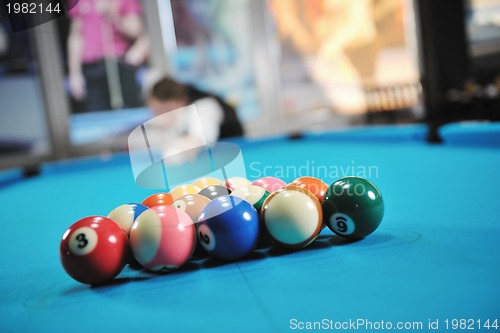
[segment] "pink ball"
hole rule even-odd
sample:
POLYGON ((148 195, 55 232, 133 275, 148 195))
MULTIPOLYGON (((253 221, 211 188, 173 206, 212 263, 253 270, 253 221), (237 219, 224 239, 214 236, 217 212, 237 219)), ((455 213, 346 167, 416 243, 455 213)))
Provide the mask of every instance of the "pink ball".
POLYGON ((282 188, 287 185, 287 183, 280 179, 275 177, 271 177, 267 176, 269 177, 264 177, 254 181, 252 184, 253 185, 259 186, 265 189, 270 192, 272 192, 282 188))
POLYGON ((173 270, 178 268, 190 259, 195 247, 196 235, 196 230, 192 220, 187 213, 175 207, 162 205, 153 207, 145 211, 139 215, 133 224, 130 233, 130 243, 134 256, 141 265, 150 270, 155 271, 164 271, 173 270))

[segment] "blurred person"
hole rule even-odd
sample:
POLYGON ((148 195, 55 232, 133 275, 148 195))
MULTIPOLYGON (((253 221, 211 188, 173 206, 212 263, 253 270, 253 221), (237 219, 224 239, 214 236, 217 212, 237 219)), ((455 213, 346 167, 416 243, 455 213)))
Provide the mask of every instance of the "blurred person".
POLYGON ((138 0, 86 0, 78 3, 70 12, 71 22, 68 40, 69 82, 70 93, 75 100, 83 102, 85 111, 100 111, 113 109, 138 107, 143 105, 136 77, 137 68, 145 62, 148 56, 149 42, 145 33, 141 17, 141 8, 138 0))
POLYGON ((215 142, 220 138, 234 137, 243 135, 243 128, 237 116, 235 108, 218 96, 197 89, 193 86, 188 84, 182 84, 168 77, 164 77, 154 84, 150 92, 148 100, 148 105, 155 116, 159 116, 171 111, 193 104, 196 106, 201 124, 205 133, 189 133, 189 121, 185 122, 180 120, 171 125, 169 128, 172 132, 184 133, 186 137, 195 138, 202 134, 209 143, 215 142))
POLYGON ((179 83, 168 77, 163 77, 153 85, 149 92, 148 105, 152 112, 153 118, 142 125, 142 134, 129 136, 129 151, 140 151, 146 147, 162 155, 165 162, 169 165, 180 166, 189 161, 194 161, 198 155, 205 147, 214 145, 219 139, 243 135, 243 129, 234 108, 219 97, 199 90, 192 86, 179 83))

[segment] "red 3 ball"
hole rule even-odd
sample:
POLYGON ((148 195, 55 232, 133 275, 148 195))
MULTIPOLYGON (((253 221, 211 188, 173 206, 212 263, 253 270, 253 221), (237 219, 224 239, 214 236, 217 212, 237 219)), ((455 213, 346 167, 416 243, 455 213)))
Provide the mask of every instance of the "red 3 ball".
POLYGON ((129 242, 127 234, 123 230, 116 222, 106 217, 98 216, 91 216, 81 219, 70 226, 63 235, 60 245, 60 260, 65 271, 73 278, 81 283, 93 285, 108 282, 121 272, 127 262, 129 255, 129 242))

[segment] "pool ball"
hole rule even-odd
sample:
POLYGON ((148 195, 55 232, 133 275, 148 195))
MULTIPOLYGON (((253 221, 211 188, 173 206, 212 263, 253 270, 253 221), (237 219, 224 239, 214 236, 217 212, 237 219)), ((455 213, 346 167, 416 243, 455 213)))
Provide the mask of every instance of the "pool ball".
POLYGON ((97 284, 101 284, 109 281, 119 274, 127 262, 129 257, 129 241, 126 233, 117 223, 107 217, 99 216, 91 216, 79 220, 69 227, 63 235, 60 245, 60 260, 65 271, 73 278, 81 283, 93 285, 97 284))
POLYGON ((153 271, 167 271, 176 269, 188 261, 194 251, 196 235, 196 231, 193 222, 187 213, 175 207, 162 205, 153 207, 142 213, 135 221, 132 226, 130 233, 130 243, 133 255, 138 262, 144 267, 153 271))
POLYGON ((267 190, 267 191, 272 192, 281 188, 287 185, 284 181, 280 179, 275 177, 271 177, 267 176, 268 177, 263 177, 254 181, 252 184, 258 186, 262 187, 267 190))
POLYGON ((220 180, 212 177, 202 177, 191 184, 201 189, 203 189, 209 186, 214 185, 220 185, 223 183, 220 180))
POLYGON ((186 195, 191 194, 197 194, 200 190, 200 188, 196 186, 189 184, 187 185, 181 185, 174 188, 170 193, 174 201, 179 198, 186 195))
POLYGON ((260 216, 267 233, 273 242, 283 247, 293 249, 299 249, 305 247, 314 241, 322 229, 322 214, 321 205, 318 199, 309 191, 300 187, 294 186, 288 186, 271 193, 265 201, 262 208, 260 216))
POLYGON ((259 226, 258 213, 252 205, 239 197, 225 195, 215 198, 203 209, 198 220, 198 238, 200 243, 210 256, 215 258, 229 261, 241 258, 250 252, 255 246, 258 239, 259 231, 259 226))
MULTIPOLYGON (((204 196, 197 194, 189 194, 178 199, 171 205, 176 207, 186 212, 191 218, 195 224, 196 229, 197 227, 197 221, 200 214, 203 209, 210 201, 210 199, 204 196)), ((197 240, 194 252, 192 256, 195 259, 206 257, 206 253, 197 240)))
POLYGON ((260 213, 263 203, 270 193, 263 188, 255 185, 247 185, 249 186, 242 187, 235 190, 231 193, 231 196, 235 196, 239 197, 252 204, 256 210, 260 213))
POLYGON ((372 183, 365 179, 358 177, 345 177, 336 181, 330 186, 325 195, 322 206, 324 215, 324 223, 336 234, 346 238, 355 240, 362 239, 376 230, 381 223, 384 213, 384 202, 381 193, 372 183))
POLYGON ((226 179, 224 183, 225 186, 233 191, 239 188, 246 186, 251 185, 251 183, 248 179, 241 177, 231 177, 227 179, 226 179))
POLYGON ((128 204, 124 204, 117 207, 110 212, 107 217, 118 223, 123 230, 129 235, 130 229, 132 224, 139 215, 143 212, 149 208, 144 205, 136 203, 130 203, 128 204))
POLYGON ((143 200, 142 204, 150 208, 155 206, 164 205, 171 205, 174 201, 172 197, 169 193, 157 193, 150 196, 143 200))
POLYGON ((232 191, 226 187, 225 186, 217 185, 213 185, 201 190, 198 194, 202 195, 212 200, 220 196, 229 195, 232 191))
POLYGON ((304 188, 308 190, 314 194, 318 199, 321 203, 322 202, 325 194, 328 189, 328 185, 326 183, 319 179, 314 177, 310 177, 306 176, 307 177, 300 177, 291 182, 290 185, 293 185, 304 188))
MULTIPOLYGON (((321 180, 317 178, 305 176, 306 177, 300 177, 291 182, 288 186, 296 186, 301 187, 308 190, 316 196, 321 204, 325 194, 328 188, 327 184, 321 180)), ((326 228, 326 224, 322 223, 322 229, 326 228)))
POLYGON ((193 221, 195 223, 200 215, 202 210, 210 201, 210 199, 202 195, 198 194, 189 194, 179 198, 173 202, 172 206, 176 207, 186 212, 190 217, 193 221))

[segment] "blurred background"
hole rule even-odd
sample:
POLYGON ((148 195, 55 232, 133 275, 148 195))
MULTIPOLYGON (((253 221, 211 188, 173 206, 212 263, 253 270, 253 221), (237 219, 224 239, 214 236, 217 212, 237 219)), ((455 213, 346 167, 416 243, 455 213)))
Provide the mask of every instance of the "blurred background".
MULTIPOLYGON (((145 95, 154 82, 165 74, 222 97, 236 107, 248 137, 260 137, 309 131, 326 131, 356 126, 426 122, 433 130, 446 122, 461 120, 498 120, 500 116, 500 0, 127 0, 80 0, 79 6, 60 18, 25 31, 12 33, 6 14, 0 11, 0 169, 18 166, 32 166, 44 161, 127 150, 127 135, 132 129, 151 118, 151 112, 145 105, 145 95), (80 14, 94 10, 101 13, 84 20, 78 19, 80 14), (84 73, 74 69, 77 62, 83 63, 84 73), (82 48, 82 42, 93 47, 82 48)), ((434 137, 431 130, 430 141, 440 141, 434 137)))

